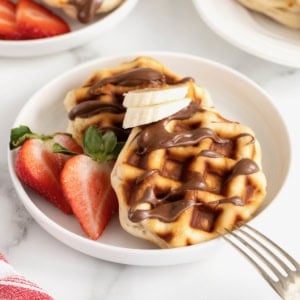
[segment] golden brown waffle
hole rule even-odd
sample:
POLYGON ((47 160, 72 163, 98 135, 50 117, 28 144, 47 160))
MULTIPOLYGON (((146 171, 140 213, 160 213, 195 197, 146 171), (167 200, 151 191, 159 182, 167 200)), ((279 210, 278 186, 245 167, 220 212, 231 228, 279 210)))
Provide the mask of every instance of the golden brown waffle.
POLYGON ((112 173, 111 180, 119 201, 119 215, 121 224, 124 229, 135 236, 151 241, 161 248, 186 246, 196 244, 214 238, 226 228, 230 230, 237 222, 249 220, 261 204, 265 196, 266 190, 266 180, 261 168, 261 150, 253 132, 249 127, 225 119, 216 110, 207 108, 203 109, 196 102, 192 102, 188 107, 164 120, 141 127, 134 128, 118 158, 112 173))
POLYGON ((297 29, 300 29, 300 0, 236 0, 238 1, 248 8, 266 15, 269 17, 286 26, 297 29))
POLYGON ((50 6, 53 7, 62 9, 66 14, 72 18, 77 20, 82 23, 87 23, 91 22, 96 15, 104 15, 110 12, 119 6, 125 0, 42 0, 50 6))
POLYGON ((84 131, 91 125, 97 125, 101 131, 112 130, 116 133, 119 141, 126 141, 130 131, 122 128, 125 109, 122 104, 124 99, 124 94, 132 90, 144 88, 148 88, 167 87, 171 85, 181 84, 185 83, 189 86, 187 98, 190 98, 204 106, 212 106, 211 99, 205 88, 195 84, 191 78, 183 78, 177 75, 172 72, 160 62, 150 57, 142 56, 130 61, 125 62, 114 68, 106 69, 95 72, 85 83, 84 85, 68 92, 64 100, 64 104, 69 116, 68 131, 72 134, 79 144, 82 144, 82 138, 84 131))

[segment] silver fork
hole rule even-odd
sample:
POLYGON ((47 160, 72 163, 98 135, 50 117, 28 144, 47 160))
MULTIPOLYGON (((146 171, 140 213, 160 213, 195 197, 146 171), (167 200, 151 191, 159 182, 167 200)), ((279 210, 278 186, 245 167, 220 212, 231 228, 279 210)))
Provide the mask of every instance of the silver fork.
POLYGON ((289 300, 300 300, 300 266, 298 262, 288 254, 280 247, 260 232, 248 225, 243 225, 242 228, 237 227, 234 231, 226 230, 226 234, 222 237, 248 258, 266 280, 282 299, 289 300))

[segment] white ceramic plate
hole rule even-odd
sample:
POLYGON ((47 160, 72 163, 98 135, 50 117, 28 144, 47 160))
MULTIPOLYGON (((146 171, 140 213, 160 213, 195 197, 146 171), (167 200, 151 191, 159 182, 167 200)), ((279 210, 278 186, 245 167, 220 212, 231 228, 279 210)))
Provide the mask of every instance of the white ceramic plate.
POLYGON ((116 25, 121 21, 132 11, 138 0, 125 0, 120 6, 113 11, 109 13, 104 17, 96 16, 93 22, 86 24, 82 24, 68 17, 59 9, 51 9, 56 13, 62 17, 66 21, 67 21, 71 29, 70 33, 65 34, 49 38, 35 39, 37 40, 12 41, 0 40, 0 56, 9 57, 24 57, 37 56, 51 54, 73 48, 81 45, 99 37, 104 32, 116 25))
POLYGON ((280 64, 296 68, 300 68, 300 30, 290 29, 280 24, 261 14, 250 11, 244 7, 235 0, 193 0, 195 6, 198 12, 206 24, 216 33, 229 42, 243 50, 264 59, 280 64))
MULTIPOLYGON (((288 135, 283 121, 267 95, 255 84, 240 74, 222 65, 197 57, 183 54, 155 52, 146 54, 157 58, 173 71, 184 76, 192 76, 200 83, 205 85, 211 93, 216 107, 224 116, 241 122, 252 127, 261 143, 264 158, 263 165, 268 181, 268 194, 264 206, 259 214, 275 199, 286 178, 290 162, 290 145, 288 135)), ((148 242, 135 238, 123 231, 119 224, 117 217, 110 223, 98 241, 93 241, 86 238, 82 232, 78 223, 73 216, 66 216, 53 206, 22 185, 16 176, 13 167, 15 152, 8 152, 8 158, 10 173, 18 195, 31 215, 42 227, 56 238, 71 247, 92 256, 106 260, 121 263, 137 265, 168 265, 201 260, 218 248, 219 239, 188 247, 173 249, 157 249, 148 242)), ((142 53, 116 57, 109 57, 90 62, 75 68, 46 85, 29 100, 19 114, 13 126, 27 125, 34 131, 41 133, 50 133, 60 130, 65 130, 67 125, 67 115, 63 106, 63 100, 66 92, 73 88, 80 86, 95 70, 116 66, 121 62, 135 58, 142 53)))

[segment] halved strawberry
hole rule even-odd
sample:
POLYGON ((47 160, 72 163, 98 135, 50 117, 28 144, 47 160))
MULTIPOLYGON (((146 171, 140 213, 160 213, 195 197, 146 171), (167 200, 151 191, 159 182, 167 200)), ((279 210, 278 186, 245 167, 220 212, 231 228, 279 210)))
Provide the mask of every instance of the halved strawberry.
POLYGON ((12 129, 11 135, 10 148, 13 149, 20 146, 20 148, 16 155, 16 159, 14 165, 16 174, 21 181, 60 209, 65 213, 70 214, 72 213, 72 209, 66 200, 63 194, 60 183, 60 174, 66 161, 71 157, 69 155, 53 152, 53 145, 58 143, 71 151, 81 153, 82 150, 71 136, 67 134, 59 133, 49 136, 38 135, 31 132, 29 128, 25 126, 20 126, 20 127, 12 129))
POLYGON ((83 230, 90 238, 95 240, 99 238, 110 219, 112 215, 118 208, 118 202, 114 191, 111 186, 110 180, 111 166, 109 163, 98 163, 91 158, 85 155, 76 155, 66 162, 66 164, 61 173, 61 181, 63 192, 65 196, 72 208, 74 214, 77 218, 83 230))
POLYGON ((14 3, 8 0, 0 0, 0 39, 13 40, 17 40, 21 38, 21 35, 18 29, 16 21, 16 7, 14 3))
POLYGON ((31 0, 19 0, 18 5, 17 3, 16 19, 19 31, 25 38, 32 39, 41 38, 54 36, 66 33, 70 31, 68 24, 60 17, 45 7, 31 0))
POLYGON ((110 176, 113 165, 113 161, 119 153, 121 144, 118 144, 115 135, 111 132, 107 132, 102 136, 96 127, 90 127, 85 133, 83 142, 84 146, 85 155, 77 155, 69 159, 66 163, 61 174, 61 183, 63 192, 80 224, 87 236, 95 240, 99 238, 111 217, 118 207, 118 202, 110 181, 110 176))

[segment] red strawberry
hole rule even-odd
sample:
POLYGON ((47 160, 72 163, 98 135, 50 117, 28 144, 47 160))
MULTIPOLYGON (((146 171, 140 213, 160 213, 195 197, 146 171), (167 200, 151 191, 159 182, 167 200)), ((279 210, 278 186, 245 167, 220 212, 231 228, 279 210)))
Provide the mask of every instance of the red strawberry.
POLYGON ((52 151, 54 143, 58 143, 73 151, 82 151, 81 149, 71 136, 66 134, 56 134, 52 136, 38 136, 30 131, 28 127, 22 126, 12 130, 10 146, 12 150, 20 145, 21 147, 17 153, 14 167, 17 175, 22 182, 34 190, 50 202, 67 214, 72 214, 72 209, 64 197, 60 184, 60 174, 66 161, 68 160, 70 156, 52 151))
POLYGON ((31 0, 19 0, 17 7, 16 18, 19 30, 24 37, 31 39, 49 37, 67 33, 70 31, 68 24, 61 18, 57 15, 56 15, 45 7, 31 0))
POLYGON ((98 163, 91 158, 85 155, 76 155, 67 161, 61 174, 61 182, 63 191, 65 196, 72 208, 74 214, 77 218, 83 230, 90 238, 95 240, 99 238, 110 219, 112 215, 118 208, 118 202, 114 191, 111 186, 110 180, 111 166, 109 163, 98 163))
POLYGON ((15 40, 19 39, 21 38, 21 34, 19 33, 16 21, 16 9, 15 4, 11 2, 8 0, 0 0, 0 39, 15 40))
POLYGON ((68 160, 63 169, 61 176, 61 184, 65 196, 72 208, 75 215, 80 223, 81 227, 88 237, 95 240, 99 238, 111 217, 118 207, 118 202, 110 181, 110 175, 113 165, 113 161, 119 153, 121 145, 117 143, 115 135, 111 132, 107 132, 102 136, 99 132, 96 127, 89 127, 85 133, 83 142, 86 155, 77 155, 68 160))

